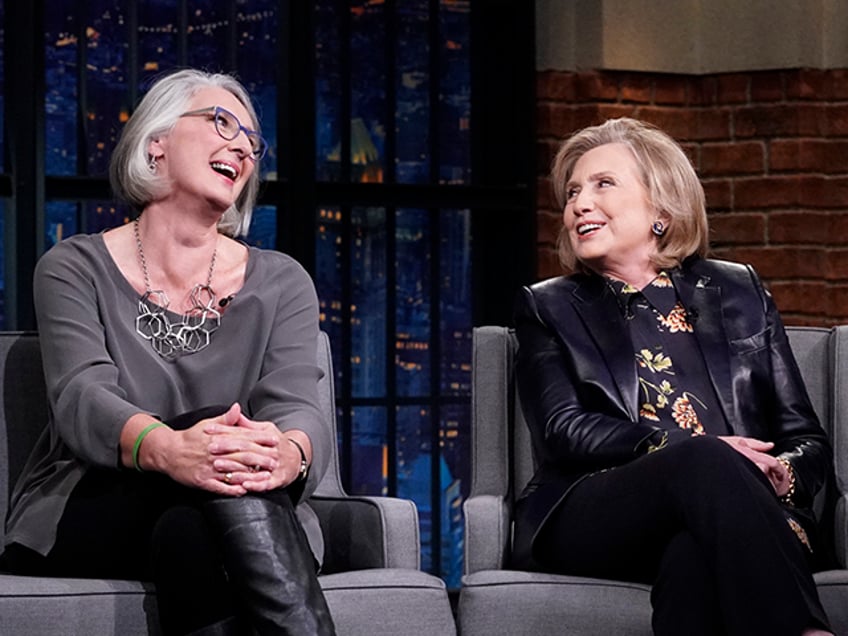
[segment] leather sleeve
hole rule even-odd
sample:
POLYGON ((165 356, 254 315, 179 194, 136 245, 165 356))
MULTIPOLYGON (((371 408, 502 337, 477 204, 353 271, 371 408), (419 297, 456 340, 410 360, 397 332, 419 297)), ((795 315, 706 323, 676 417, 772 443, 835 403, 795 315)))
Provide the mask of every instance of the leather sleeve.
POLYGON ((769 429, 766 434, 767 440, 775 442, 774 455, 786 457, 792 465, 796 479, 794 502, 801 507, 811 506, 814 496, 824 484, 832 468, 832 449, 826 434, 822 428, 810 402, 804 382, 790 346, 782 321, 770 295, 756 281, 764 296, 769 336, 769 351, 773 384, 771 394, 758 396, 766 403, 771 402, 772 408, 771 420, 764 423, 769 429))
POLYGON ((617 410, 606 394, 610 387, 594 374, 605 364, 599 358, 592 368, 581 368, 586 362, 580 362, 581 356, 570 348, 569 344, 582 348, 593 343, 574 315, 573 343, 561 342, 555 330, 540 316, 533 290, 524 287, 517 298, 514 319, 519 345, 516 373, 517 384, 525 417, 530 428, 537 457, 567 470, 603 468, 623 464, 646 452, 646 441, 659 429, 629 419, 625 411, 617 410))

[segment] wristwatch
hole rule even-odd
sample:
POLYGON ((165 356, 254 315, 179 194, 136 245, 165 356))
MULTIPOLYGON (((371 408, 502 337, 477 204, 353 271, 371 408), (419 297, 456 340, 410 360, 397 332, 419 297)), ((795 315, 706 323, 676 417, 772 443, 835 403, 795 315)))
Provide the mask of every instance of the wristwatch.
POLYGON ((298 477, 297 481, 303 481, 307 479, 308 474, 309 466, 307 461, 305 452, 301 444, 291 438, 287 438, 289 442, 290 442, 296 446, 300 454, 301 458, 301 463, 298 477))

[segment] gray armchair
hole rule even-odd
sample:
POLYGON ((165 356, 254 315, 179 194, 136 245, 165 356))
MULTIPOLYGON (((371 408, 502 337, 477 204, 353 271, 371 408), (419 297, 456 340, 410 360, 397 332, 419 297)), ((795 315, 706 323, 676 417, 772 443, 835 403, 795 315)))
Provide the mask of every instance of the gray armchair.
MULTIPOLYGON (((338 457, 334 454, 322 483, 309 503, 319 516, 325 543, 325 568, 319 578, 340 636, 415 634, 439 636, 455 634, 455 626, 443 581, 419 570, 420 559, 417 511, 412 502, 393 498, 347 496, 340 483, 338 457)), ((87 636, 159 634, 154 588, 150 584, 137 581, 26 577, 0 573, 0 633, 18 636, 54 634, 87 636)), ((37 334, 0 332, 0 481, 0 515, 5 519, 10 491, 46 421, 46 399, 37 334)), ((322 332, 318 345, 318 362, 326 374, 320 384, 321 406, 335 433, 335 413, 329 340, 322 332)))
MULTIPOLYGON (((517 340, 509 328, 488 326, 474 329, 472 396, 472 491, 465 503, 465 568, 458 608, 459 633, 463 636, 490 634, 547 634, 592 636, 603 634, 651 636, 650 586, 628 582, 508 570, 511 539, 511 514, 514 500, 533 474, 534 466, 529 435, 514 386, 513 371, 517 340)), ((840 569, 815 574, 819 592, 837 634, 848 634, 848 541, 848 399, 843 388, 848 377, 848 327, 827 329, 792 327, 787 331, 815 408, 834 445, 836 468, 835 492, 827 493, 827 500, 835 502, 834 520, 835 550, 840 569)), ((818 500, 819 512, 825 509, 825 495, 818 500)))

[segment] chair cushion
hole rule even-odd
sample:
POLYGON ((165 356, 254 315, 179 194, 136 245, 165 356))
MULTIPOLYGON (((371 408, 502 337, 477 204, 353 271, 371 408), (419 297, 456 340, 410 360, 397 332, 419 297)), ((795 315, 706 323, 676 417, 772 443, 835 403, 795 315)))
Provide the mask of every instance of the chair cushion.
POLYGON ((159 635, 158 615, 152 586, 135 581, 88 579, 28 577, 0 574, 0 634, 13 634, 17 636, 42 636, 46 634, 86 634, 159 635))
POLYGON ((600 634, 614 634, 618 636, 651 636, 650 586, 633 583, 560 575, 503 570, 487 570, 463 576, 459 602, 459 632, 464 636, 499 634, 568 634, 572 636, 596 636, 600 634))
POLYGON ((351 636, 394 636, 401 634, 448 636, 456 633, 454 620, 451 612, 444 581, 434 576, 417 570, 392 568, 363 570, 320 576, 319 580, 339 633, 351 636))

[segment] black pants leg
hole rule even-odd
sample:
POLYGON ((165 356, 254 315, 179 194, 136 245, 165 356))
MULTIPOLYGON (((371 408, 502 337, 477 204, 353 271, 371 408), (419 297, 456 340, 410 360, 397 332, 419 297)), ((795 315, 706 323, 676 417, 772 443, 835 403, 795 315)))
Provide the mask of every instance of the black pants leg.
POLYGON ((655 636, 717 636, 723 633, 720 617, 717 614, 718 601, 714 577, 703 551, 689 532, 682 531, 672 538, 661 557, 656 578, 653 583, 651 597, 654 610, 652 621, 655 636))
POLYGON ((56 543, 46 557, 14 544, 7 549, 6 564, 11 571, 23 574, 93 578, 110 578, 152 581, 156 585, 160 623, 165 636, 181 636, 232 616, 235 610, 229 583, 223 568, 219 549, 200 510, 206 495, 182 487, 161 475, 99 470, 93 469, 86 474, 74 490, 58 527, 56 543))
POLYGON ((164 513, 156 523, 151 540, 151 560, 157 596, 160 623, 165 634, 188 634, 218 622, 235 619, 237 612, 218 547, 203 514, 196 506, 175 506, 164 513))
MULTIPOLYGON (((671 581, 676 579, 674 559, 662 559, 680 532, 688 532, 702 553, 706 571, 710 575, 717 605, 712 613, 720 619, 725 634, 799 635, 804 627, 827 624, 801 543, 791 530, 769 482, 752 463, 717 438, 704 437, 690 439, 612 470, 599 473, 580 482, 556 511, 537 543, 536 558, 562 573, 655 582, 660 572, 671 581)), ((685 626, 688 608, 678 610, 661 588, 654 597, 656 621, 685 626)))

